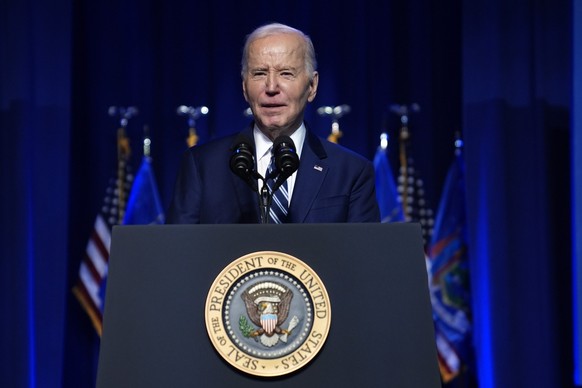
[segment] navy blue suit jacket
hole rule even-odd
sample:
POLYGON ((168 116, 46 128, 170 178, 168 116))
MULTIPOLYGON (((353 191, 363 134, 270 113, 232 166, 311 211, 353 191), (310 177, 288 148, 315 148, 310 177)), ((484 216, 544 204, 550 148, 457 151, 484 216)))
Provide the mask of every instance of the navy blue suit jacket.
MULTIPOLYGON (((288 222, 297 223, 374 222, 380 222, 380 217, 375 192, 374 168, 371 162, 359 155, 339 145, 320 139, 308 129, 303 147, 290 206, 288 222)), ((174 195, 166 216, 167 223, 193 224, 230 223, 260 223, 260 215, 258 194, 230 170, 229 163, 233 146, 238 134, 230 136, 191 148, 184 154, 178 174, 174 191, 174 195)), ((242 132, 254 143, 251 126, 242 132)))

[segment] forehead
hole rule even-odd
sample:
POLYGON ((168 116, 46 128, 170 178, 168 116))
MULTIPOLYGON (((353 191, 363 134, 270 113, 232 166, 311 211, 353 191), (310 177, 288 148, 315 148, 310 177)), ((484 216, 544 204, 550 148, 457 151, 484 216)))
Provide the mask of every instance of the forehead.
POLYGON ((302 38, 295 34, 278 34, 257 39, 250 43, 249 48, 248 60, 249 64, 258 65, 268 63, 272 64, 277 63, 294 63, 303 61, 305 54, 305 47, 302 38))

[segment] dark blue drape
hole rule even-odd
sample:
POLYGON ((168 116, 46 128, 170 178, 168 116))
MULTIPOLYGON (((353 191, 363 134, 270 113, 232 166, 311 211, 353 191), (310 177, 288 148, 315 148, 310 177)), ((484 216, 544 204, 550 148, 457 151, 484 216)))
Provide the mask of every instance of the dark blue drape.
POLYGON ((572 153, 571 162, 572 170, 571 174, 572 180, 572 228, 573 266, 572 275, 573 285, 574 341, 575 382, 578 386, 582 385, 582 347, 581 343, 582 333, 582 209, 582 106, 582 2, 575 2, 573 6, 573 67, 573 97, 571 147, 572 153))
POLYGON ((66 2, 51 4, 40 2, 14 2, 0 2, 0 186, 1 222, 0 265, 0 385, 9 387, 44 386, 58 386, 63 374, 63 357, 65 319, 66 279, 68 261, 67 244, 69 175, 71 76, 71 6, 66 2))
POLYGON ((552 6, 543 2, 515 3, 478 1, 465 8, 463 15, 463 110, 466 147, 472 277, 475 310, 475 331, 480 381, 485 386, 567 387, 571 385, 571 343, 569 298, 570 280, 569 213, 569 107, 571 95, 571 44, 570 5, 552 6))
POLYGON ((4 387, 90 387, 94 385, 98 340, 89 321, 70 291, 109 177, 115 172, 117 119, 107 116, 108 106, 137 106, 141 112, 128 126, 136 168, 141 158, 140 139, 144 124, 151 128, 153 162, 164 207, 168 204, 180 154, 186 148, 187 121, 175 113, 178 105, 208 105, 210 114, 196 122, 201 142, 242 129, 247 123, 239 73, 241 49, 245 35, 261 24, 277 20, 305 30, 314 40, 320 69, 320 91, 306 115, 311 127, 324 137, 329 133, 331 122, 315 113, 318 106, 349 104, 353 111, 341 119, 342 143, 372 160, 382 130, 396 138, 398 122, 388 105, 418 103, 422 109, 411 116, 412 156, 425 181, 427 198, 434 209, 452 156, 454 132, 463 131, 466 140, 467 188, 478 379, 481 387, 568 387, 572 380, 569 149, 572 71, 571 0, 514 4, 501 1, 430 2, 425 0, 370 2, 345 1, 337 4, 304 0, 280 4, 270 1, 190 2, 186 1, 128 0, 117 2, 51 2, 6 0, 0 4, 0 175, 2 216, 0 271, 0 380, 4 387))

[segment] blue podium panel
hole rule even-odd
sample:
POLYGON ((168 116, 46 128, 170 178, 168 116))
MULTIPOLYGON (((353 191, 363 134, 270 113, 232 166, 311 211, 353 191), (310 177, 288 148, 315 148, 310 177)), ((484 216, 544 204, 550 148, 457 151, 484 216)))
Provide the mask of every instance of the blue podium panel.
POLYGON ((114 227, 98 373, 97 387, 255 387, 259 386, 296 387, 441 387, 420 226, 414 224, 333 224, 120 226, 114 227), (225 361, 215 349, 208 335, 205 318, 206 298, 215 279, 231 262, 243 256, 259 251, 276 251, 298 258, 315 271, 325 286, 331 303, 331 326, 326 340, 316 357, 298 371, 278 377, 259 377, 242 372, 225 361))

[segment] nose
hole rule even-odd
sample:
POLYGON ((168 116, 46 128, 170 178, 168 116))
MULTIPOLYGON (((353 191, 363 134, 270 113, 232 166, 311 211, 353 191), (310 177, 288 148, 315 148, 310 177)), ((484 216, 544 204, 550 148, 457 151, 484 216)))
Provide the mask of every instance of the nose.
POLYGON ((277 92, 278 86, 277 76, 275 72, 269 72, 266 78, 266 89, 267 93, 273 93, 277 92))

